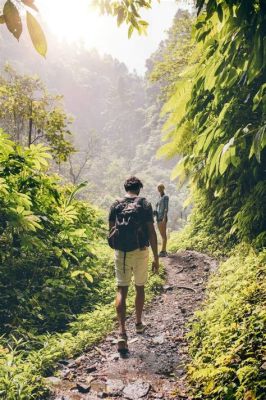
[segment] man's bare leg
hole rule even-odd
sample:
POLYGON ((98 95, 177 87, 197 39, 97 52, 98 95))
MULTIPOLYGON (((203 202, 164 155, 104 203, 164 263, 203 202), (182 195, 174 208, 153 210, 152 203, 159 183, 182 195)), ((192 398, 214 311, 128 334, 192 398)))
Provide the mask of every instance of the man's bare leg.
POLYGON ((142 315, 144 304, 145 299, 145 295, 144 286, 137 286, 136 284, 136 296, 135 301, 136 319, 136 323, 138 324, 142 322, 142 315))
POLYGON ((128 291, 128 287, 118 286, 117 290, 116 301, 116 308, 119 325, 120 334, 126 334, 125 322, 126 318, 126 300, 128 291))

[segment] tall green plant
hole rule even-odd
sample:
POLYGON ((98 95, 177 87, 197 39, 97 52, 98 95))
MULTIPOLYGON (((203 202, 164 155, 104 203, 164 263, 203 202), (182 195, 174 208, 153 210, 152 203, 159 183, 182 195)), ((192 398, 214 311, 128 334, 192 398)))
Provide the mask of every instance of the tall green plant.
MULTIPOLYGON (((165 106, 164 111, 170 114, 165 126, 167 142, 161 153, 170 156, 180 154, 184 155, 173 172, 173 178, 180 177, 184 179, 189 175, 196 187, 200 190, 206 201, 206 218, 208 218, 209 207, 219 208, 218 225, 222 226, 225 220, 229 222, 231 234, 237 235, 238 239, 253 240, 259 246, 265 245, 265 212, 264 199, 266 194, 265 171, 266 127, 265 123, 266 105, 265 79, 266 69, 266 12, 265 3, 260 1, 211 1, 206 2, 205 7, 195 23, 194 40, 198 43, 193 58, 198 60, 196 64, 183 73, 174 93, 165 106)), ((199 12, 204 2, 198 3, 199 12)))
POLYGON ((95 242, 101 238, 104 232, 103 223, 98 212, 88 204, 74 199, 78 189, 71 186, 62 186, 58 177, 47 174, 49 155, 46 147, 41 144, 23 148, 10 140, 8 136, 0 132, 0 287, 0 316, 2 332, 6 332, 18 325, 24 328, 32 326, 41 331, 45 330, 64 329, 66 323, 73 318, 73 315, 84 308, 90 309, 90 301, 93 290, 91 284, 94 278, 97 280, 97 258, 94 252, 95 242))

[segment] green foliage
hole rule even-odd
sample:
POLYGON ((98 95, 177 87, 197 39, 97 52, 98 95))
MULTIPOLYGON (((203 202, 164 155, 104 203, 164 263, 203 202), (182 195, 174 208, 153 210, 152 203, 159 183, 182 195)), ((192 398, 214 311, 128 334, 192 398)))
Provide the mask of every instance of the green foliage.
POLYGON ((207 297, 203 310, 196 313, 192 325, 192 329, 189 337, 192 360, 189 370, 189 376, 197 398, 221 400, 260 400, 264 399, 266 387, 265 374, 265 348, 266 334, 265 301, 266 289, 265 282, 266 268, 266 255, 264 250, 257 255, 252 248, 246 245, 241 245, 235 249, 230 258, 219 266, 219 272, 213 276, 209 284, 207 297))
POLYGON ((94 0, 94 2, 99 8, 103 14, 106 13, 112 15, 116 17, 118 26, 125 22, 128 26, 128 39, 132 36, 133 31, 136 30, 140 34, 146 34, 148 23, 141 18, 140 11, 151 8, 152 0, 136 0, 124 1, 110 0, 94 0))
POLYGON ((51 157, 47 152, 47 148, 41 144, 33 145, 24 149, 8 139, 7 135, 0 133, 0 209, 0 260, 1 264, 0 275, 1 294, 0 311, 2 332, 10 331, 19 324, 22 329, 33 326, 37 331, 56 330, 64 329, 66 323, 74 317, 72 316, 83 308, 90 309, 90 303, 93 292, 91 281, 95 276, 96 282, 93 288, 97 288, 97 257, 95 253, 95 240, 103 237, 104 227, 99 212, 87 204, 76 200, 73 193, 78 190, 71 187, 64 187, 60 185, 59 177, 46 174, 48 166, 47 158, 51 157))
MULTIPOLYGON (((248 240, 260 247, 265 246, 266 219, 264 202, 265 190, 265 145, 265 83, 266 63, 265 44, 266 34, 265 30, 266 10, 263 2, 219 1, 206 1, 206 7, 195 23, 194 35, 197 45, 191 60, 192 64, 180 75, 174 93, 164 107, 164 112, 169 115, 165 128, 167 142, 160 153, 170 158, 178 154, 183 156, 173 173, 173 178, 179 177, 182 182, 188 177, 209 201, 204 203, 212 215, 216 209, 220 218, 216 220, 220 227, 226 220, 227 229, 226 234, 230 233, 239 240, 248 240), (220 213, 217 208, 217 204, 221 205, 220 213)), ((205 2, 198 2, 198 8, 205 2)))
POLYGON ((235 235, 229 233, 230 227, 230 217, 226 218, 227 208, 227 203, 223 204, 220 198, 210 198, 208 191, 193 191, 193 208, 192 212, 188 218, 188 222, 182 230, 177 232, 171 232, 168 246, 169 250, 175 252, 180 250, 191 249, 210 254, 217 257, 228 256, 232 248, 237 241, 235 235), (211 202, 212 207, 208 206, 211 202))
POLYGON ((21 144, 30 146, 32 143, 45 142, 50 146, 50 151, 57 162, 66 161, 69 156, 74 150, 72 143, 66 138, 71 135, 69 128, 71 121, 70 117, 66 115, 61 105, 61 97, 49 94, 40 79, 34 77, 24 76, 17 73, 11 66, 7 65, 4 72, 0 77, 0 104, 1 108, 0 115, 0 120, 1 126, 6 132, 10 133, 12 139, 21 144))
POLYGON ((192 55, 195 45, 191 40, 191 34, 194 18, 188 12, 179 10, 175 16, 173 24, 168 33, 167 39, 160 44, 159 48, 153 57, 154 66, 149 75, 150 82, 159 82, 160 86, 160 96, 163 93, 166 98, 173 94, 178 83, 182 78, 182 72, 191 60, 192 55))

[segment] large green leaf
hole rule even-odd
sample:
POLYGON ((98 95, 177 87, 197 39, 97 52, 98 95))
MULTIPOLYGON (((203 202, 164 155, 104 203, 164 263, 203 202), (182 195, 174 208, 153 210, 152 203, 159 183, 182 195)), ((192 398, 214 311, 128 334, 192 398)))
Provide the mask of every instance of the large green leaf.
POLYGON ((253 99, 253 111, 254 111, 258 108, 261 103, 262 100, 265 99, 266 99, 266 83, 265 83, 260 87, 259 91, 256 94, 253 99))
POLYGON ((4 6, 3 13, 6 25, 9 31, 13 34, 16 39, 19 39, 21 35, 22 31, 22 24, 20 15, 17 8, 15 6, 10 0, 7 0, 4 6))
POLYGON ((235 147, 233 146, 234 142, 234 138, 231 138, 229 142, 224 146, 222 151, 219 163, 219 172, 222 176, 224 174, 230 164, 231 160, 231 158, 235 156, 235 147))
POLYGON ((27 12, 27 24, 29 33, 33 44, 38 53, 44 57, 46 56, 47 50, 47 44, 45 36, 41 27, 38 22, 35 18, 31 13, 27 12))
POLYGON ((214 173, 215 171, 215 169, 217 173, 218 172, 217 169, 219 169, 219 164, 220 158, 224 145, 222 144, 220 144, 217 149, 214 153, 212 157, 210 159, 210 165, 208 174, 210 178, 214 173))
POLYGON ((259 164, 261 161, 261 151, 265 148, 266 144, 266 125, 265 125, 261 127, 256 134, 253 140, 252 146, 250 151, 249 158, 251 158, 254 153, 259 164))
POLYGON ((182 182, 183 182, 185 178, 186 174, 185 169, 185 165, 188 157, 186 156, 179 161, 173 170, 171 174, 171 180, 173 180, 177 178, 178 177, 181 183, 182 182))
POLYGON ((131 24, 128 29, 128 38, 130 39, 133 33, 134 29, 134 28, 131 24))

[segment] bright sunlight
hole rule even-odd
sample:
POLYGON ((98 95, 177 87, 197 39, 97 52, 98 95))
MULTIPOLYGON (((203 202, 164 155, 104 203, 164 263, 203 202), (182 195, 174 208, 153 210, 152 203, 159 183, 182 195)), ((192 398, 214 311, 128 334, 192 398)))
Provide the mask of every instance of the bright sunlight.
POLYGON ((163 0, 159 3, 155 1, 152 9, 142 11, 143 19, 149 22, 148 35, 140 37, 135 31, 129 41, 127 38, 127 26, 123 25, 118 28, 115 18, 105 15, 100 15, 99 10, 92 7, 92 1, 76 0, 39 0, 35 2, 39 7, 41 19, 47 25, 49 30, 56 38, 71 44, 80 44, 88 49, 96 48, 100 54, 110 54, 114 57, 125 63, 130 70, 136 69, 142 75, 145 71, 145 60, 156 50, 159 43, 165 35, 178 8, 185 9, 190 7, 185 1, 181 1, 177 4, 174 0, 163 0))
MULTIPOLYGON (((57 1, 51 0, 38 0, 36 3, 38 4, 42 18, 48 25, 51 30, 58 38, 67 40, 69 42, 84 41, 88 44, 95 45, 95 39, 98 33, 106 29, 106 17, 101 17, 100 19, 99 13, 88 1, 58 0, 57 1)), ((114 23, 113 19, 110 20, 114 23)))

